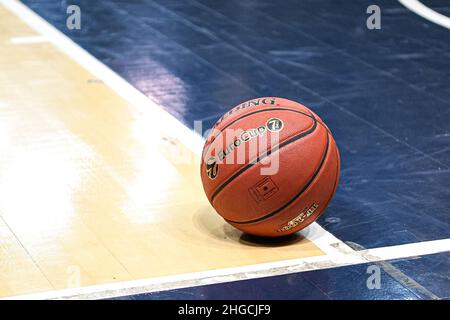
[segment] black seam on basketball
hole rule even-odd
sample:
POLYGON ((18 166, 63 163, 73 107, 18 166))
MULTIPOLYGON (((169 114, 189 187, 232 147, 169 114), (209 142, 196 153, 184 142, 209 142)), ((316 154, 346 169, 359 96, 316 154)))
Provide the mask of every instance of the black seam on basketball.
POLYGON ((218 132, 218 133, 204 149, 202 152, 202 156, 204 156, 205 152, 207 152, 214 141, 221 135, 224 130, 233 124, 242 119, 254 114, 269 111, 274 111, 283 110, 290 111, 305 115, 306 116, 314 120, 314 121, 318 121, 317 120, 312 114, 307 114, 303 112, 294 109, 288 108, 268 108, 266 109, 258 110, 251 113, 245 114, 238 118, 234 120, 228 124, 218 132))
POLYGON ((332 135, 331 132, 324 123, 323 121, 315 119, 317 120, 319 124, 321 124, 324 129, 331 135, 332 135))
POLYGON ((284 205, 268 214, 259 218, 251 220, 245 221, 239 222, 241 221, 234 221, 226 219, 225 220, 230 223, 239 224, 249 224, 259 222, 275 215, 286 208, 290 205, 299 197, 305 192, 315 179, 321 170, 326 159, 328 154, 330 140, 329 139, 329 135, 327 132, 327 140, 325 152, 323 157, 318 167, 311 178, 310 179, 297 194, 286 203, 284 205))
POLYGON ((223 183, 218 187, 216 189, 211 196, 210 201, 212 203, 219 192, 223 190, 227 185, 241 174, 263 159, 287 145, 314 132, 317 127, 317 120, 313 118, 314 122, 312 127, 307 130, 290 138, 285 140, 277 145, 268 150, 263 154, 251 161, 245 166, 231 176, 223 183))

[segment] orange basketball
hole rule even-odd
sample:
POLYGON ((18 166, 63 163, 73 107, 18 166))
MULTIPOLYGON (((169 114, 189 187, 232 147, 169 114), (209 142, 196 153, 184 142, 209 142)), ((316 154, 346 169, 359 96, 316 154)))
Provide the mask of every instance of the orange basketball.
POLYGON ((272 237, 288 235, 303 229, 317 219, 324 211, 335 193, 338 183, 340 171, 340 161, 338 149, 329 129, 318 116, 306 107, 293 101, 275 97, 266 97, 247 101, 233 108, 218 120, 208 136, 204 146, 201 165, 201 177, 205 193, 213 207, 226 221, 238 229, 249 234, 272 237))

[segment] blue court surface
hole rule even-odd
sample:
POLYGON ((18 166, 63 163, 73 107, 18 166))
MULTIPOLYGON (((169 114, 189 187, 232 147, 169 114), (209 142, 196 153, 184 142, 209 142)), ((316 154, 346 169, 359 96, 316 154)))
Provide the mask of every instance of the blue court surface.
MULTIPOLYGON (((301 102, 319 115, 331 129, 339 147, 341 158, 341 180, 336 194, 327 211, 318 221, 319 225, 356 251, 427 242, 450 239, 450 28, 450 2, 443 0, 421 0, 421 4, 448 21, 448 28, 418 14, 404 4, 418 1, 360 0, 259 0, 237 1, 193 0, 69 1, 81 7, 83 28, 79 30, 67 30, 65 10, 69 2, 53 0, 24 0, 23 3, 178 119, 189 128, 194 129, 194 121, 203 121, 203 129, 210 128, 225 111, 241 102, 258 96, 278 96, 301 102), (366 23, 369 16, 365 9, 374 4, 381 9, 381 29, 368 29, 366 23)), ((118 296, 117 299, 450 299, 450 253, 448 248, 434 252, 378 261, 269 276, 154 292, 118 296), (380 288, 368 288, 369 266, 380 268, 380 288)))
POLYGON ((366 300, 389 299, 403 300, 424 299, 450 299, 448 288, 450 284, 450 253, 436 255, 431 255, 424 257, 387 262, 378 264, 382 281, 379 289, 368 290, 366 281, 368 265, 364 264, 354 266, 303 272, 280 276, 267 277, 256 280, 246 280, 224 284, 220 284, 181 289, 122 297, 116 299, 181 299, 185 300, 198 299, 234 299, 251 300, 255 299, 272 300, 295 300, 299 299, 316 300, 362 299, 366 300), (427 284, 426 288, 420 285, 419 282, 427 284))

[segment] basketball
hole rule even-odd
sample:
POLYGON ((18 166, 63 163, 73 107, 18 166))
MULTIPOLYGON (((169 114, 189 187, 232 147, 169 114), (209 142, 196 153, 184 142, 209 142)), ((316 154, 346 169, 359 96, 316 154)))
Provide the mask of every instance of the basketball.
POLYGON ((325 211, 335 192, 339 181, 340 163, 338 148, 328 127, 316 114, 302 104, 286 99, 275 97, 264 97, 247 101, 235 107, 221 117, 215 124, 207 136, 202 154, 201 167, 201 179, 206 196, 213 207, 229 224, 246 233, 259 236, 275 237, 289 235, 306 227, 317 219, 325 211))

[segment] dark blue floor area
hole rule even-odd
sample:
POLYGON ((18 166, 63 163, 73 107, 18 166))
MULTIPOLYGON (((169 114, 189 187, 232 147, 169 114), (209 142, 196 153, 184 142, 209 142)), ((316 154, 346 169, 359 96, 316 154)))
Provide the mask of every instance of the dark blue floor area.
POLYGON ((421 0, 420 2, 437 12, 444 15, 448 17, 450 17, 450 4, 448 1, 436 0, 421 0))
POLYGON ((406 259, 393 262, 392 263, 395 267, 412 278, 431 292, 442 299, 450 299, 450 252, 445 253, 435 254, 413 259, 406 259))
MULTIPOLYGON (((445 253, 396 261, 385 264, 367 264, 321 270, 264 278, 188 288, 123 297, 117 299, 178 299, 182 300, 197 299, 241 299, 245 300, 264 299, 271 300, 275 299, 284 300, 293 299, 332 300, 365 299, 371 300, 386 299, 448 299, 450 295, 450 253, 445 253), (368 270, 368 266, 375 266, 380 268, 380 277, 379 288, 368 289, 367 284, 368 279, 373 273, 373 269, 368 270), (414 279, 418 284, 411 284, 407 279, 414 279)), ((371 278, 368 283, 373 283, 371 278)))
MULTIPOLYGON (((366 8, 374 2, 370 0, 351 1, 347 0, 223 1, 207 0, 185 1, 164 0, 146 1, 71 1, 70 4, 78 4, 82 11, 82 30, 68 30, 65 23, 67 2, 50 0, 24 0, 30 7, 185 123, 192 128, 194 120, 203 120, 205 129, 212 125, 221 114, 237 103, 253 97, 266 95, 286 97, 303 103, 319 114, 331 128, 340 149, 342 160, 341 182, 334 200, 319 223, 339 238, 369 248, 445 238, 450 238, 450 32, 414 14, 396 1, 381 0, 377 2, 381 9, 381 30, 367 30, 366 25, 366 8)), ((430 0, 424 2, 443 13, 450 7, 446 1, 430 0)))

